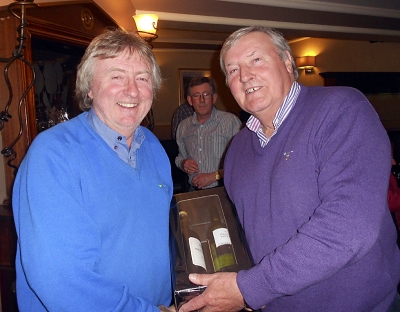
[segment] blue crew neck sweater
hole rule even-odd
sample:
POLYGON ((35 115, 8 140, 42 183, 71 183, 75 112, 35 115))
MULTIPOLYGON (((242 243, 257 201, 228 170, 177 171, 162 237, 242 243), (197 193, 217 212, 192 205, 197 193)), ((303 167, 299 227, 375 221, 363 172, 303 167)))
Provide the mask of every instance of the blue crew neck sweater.
POLYGON ((137 152, 137 165, 135 170, 121 160, 118 156, 91 127, 84 114, 43 132, 34 140, 19 169, 13 191, 13 209, 18 238, 16 263, 17 279, 17 298, 20 311, 159 311, 158 305, 170 305, 172 295, 169 244, 169 208, 173 190, 169 161, 165 152, 156 137, 144 127, 145 140, 137 152))

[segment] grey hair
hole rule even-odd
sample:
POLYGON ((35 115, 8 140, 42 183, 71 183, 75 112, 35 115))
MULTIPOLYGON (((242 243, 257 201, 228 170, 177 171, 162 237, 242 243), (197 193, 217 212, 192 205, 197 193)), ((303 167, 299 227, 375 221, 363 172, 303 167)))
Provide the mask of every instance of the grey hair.
POLYGON ((149 45, 135 33, 129 32, 119 29, 107 29, 105 32, 94 38, 87 48, 83 57, 77 68, 77 72, 75 96, 79 104, 79 107, 84 111, 88 111, 92 105, 92 100, 88 95, 88 94, 92 88, 94 68, 94 62, 96 58, 103 59, 114 58, 118 56, 128 47, 130 54, 136 53, 147 62, 148 62, 150 66, 153 85, 153 97, 158 90, 160 89, 162 80, 161 71, 157 63, 153 53, 149 45))
POLYGON ((282 61, 286 61, 288 58, 287 54, 285 53, 287 50, 291 57, 291 63, 294 76, 296 81, 298 77, 298 71, 289 45, 287 41, 279 31, 267 27, 261 26, 251 26, 249 27, 241 28, 230 35, 225 41, 222 47, 220 54, 220 66, 226 78, 227 76, 224 60, 226 54, 236 43, 243 36, 252 32, 261 32, 266 34, 270 37, 272 42, 275 46, 278 54, 282 61))

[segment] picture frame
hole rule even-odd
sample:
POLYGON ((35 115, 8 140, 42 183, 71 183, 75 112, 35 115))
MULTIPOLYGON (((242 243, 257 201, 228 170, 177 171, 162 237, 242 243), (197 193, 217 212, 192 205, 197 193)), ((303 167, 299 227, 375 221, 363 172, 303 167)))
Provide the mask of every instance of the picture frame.
POLYGON ((211 70, 207 69, 186 69, 183 68, 179 69, 179 105, 183 104, 186 100, 187 94, 187 88, 190 81, 193 77, 197 76, 201 76, 210 77, 211 75, 211 70))

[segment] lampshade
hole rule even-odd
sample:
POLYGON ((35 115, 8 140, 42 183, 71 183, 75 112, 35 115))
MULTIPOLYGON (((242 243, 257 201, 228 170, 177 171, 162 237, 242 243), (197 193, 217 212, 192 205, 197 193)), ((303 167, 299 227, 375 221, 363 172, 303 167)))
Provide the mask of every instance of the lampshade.
POLYGON ((152 38, 155 36, 157 29, 158 16, 154 14, 139 14, 133 16, 134 19, 136 24, 137 30, 139 34, 142 38, 146 38, 150 37, 152 38))
POLYGON ((316 57, 314 56, 302 56, 304 57, 300 57, 296 58, 296 65, 299 69, 300 68, 314 67, 316 63, 316 57))

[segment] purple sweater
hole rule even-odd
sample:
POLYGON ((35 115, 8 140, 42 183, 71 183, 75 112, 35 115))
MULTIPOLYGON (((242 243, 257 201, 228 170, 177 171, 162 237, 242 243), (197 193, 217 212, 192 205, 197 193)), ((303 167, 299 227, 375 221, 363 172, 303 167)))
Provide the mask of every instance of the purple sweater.
POLYGON ((238 285, 247 303, 254 308, 265 306, 265 311, 325 311, 386 311, 393 300, 400 277, 400 253, 396 243, 396 232, 387 204, 387 197, 390 168, 390 144, 386 133, 376 113, 365 97, 355 89, 340 87, 306 87, 302 85, 299 97, 291 112, 266 147, 261 148, 257 135, 245 128, 236 135, 228 152, 225 164, 225 185, 228 193, 235 205, 246 236, 255 265, 252 269, 238 272, 238 285))

